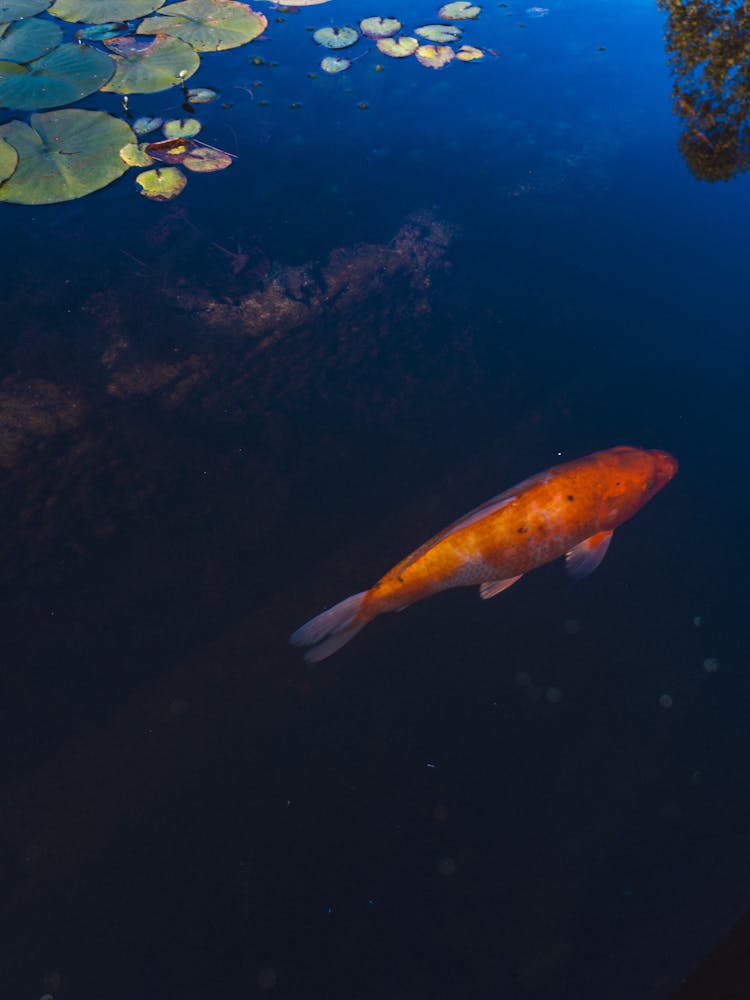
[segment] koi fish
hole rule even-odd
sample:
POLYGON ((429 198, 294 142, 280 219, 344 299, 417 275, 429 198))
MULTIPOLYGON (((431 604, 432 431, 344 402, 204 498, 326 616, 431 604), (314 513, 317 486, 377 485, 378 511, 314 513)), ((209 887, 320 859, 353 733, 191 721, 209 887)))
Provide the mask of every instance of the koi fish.
POLYGON ((351 640, 363 627, 382 613, 401 610, 435 593, 458 586, 478 586, 482 599, 492 598, 518 581, 524 574, 565 554, 568 573, 576 579, 589 574, 600 564, 607 551, 614 530, 633 515, 674 477, 679 464, 668 452, 621 446, 597 452, 553 467, 527 479, 477 507, 426 542, 391 569, 371 589, 352 595, 309 621, 291 634, 290 644, 307 648, 305 658, 309 663, 323 660, 351 640))

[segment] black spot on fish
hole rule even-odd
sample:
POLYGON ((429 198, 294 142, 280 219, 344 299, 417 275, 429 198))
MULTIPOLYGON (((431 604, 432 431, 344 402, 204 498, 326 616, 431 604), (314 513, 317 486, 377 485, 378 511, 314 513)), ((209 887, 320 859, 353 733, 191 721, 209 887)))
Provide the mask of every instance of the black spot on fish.
POLYGON ((574 500, 574 496, 572 495, 568 495, 567 498, 567 500, 572 502, 574 500))

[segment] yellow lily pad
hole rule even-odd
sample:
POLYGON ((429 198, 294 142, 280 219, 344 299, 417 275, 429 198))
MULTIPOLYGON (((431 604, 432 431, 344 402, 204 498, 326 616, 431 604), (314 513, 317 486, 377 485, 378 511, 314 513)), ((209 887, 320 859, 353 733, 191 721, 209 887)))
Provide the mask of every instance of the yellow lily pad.
POLYGON ((379 39, 391 37, 395 35, 402 29, 402 23, 395 18, 373 17, 363 19, 360 23, 360 29, 363 35, 372 39, 379 39))
POLYGON ((179 39, 161 35, 150 41, 130 36, 118 38, 104 42, 116 64, 116 71, 111 80, 101 89, 105 91, 129 95, 162 91, 181 84, 195 73, 200 64, 200 57, 189 45, 179 39))
POLYGON ((480 60, 484 58, 484 53, 481 49, 468 45, 462 45, 456 53, 456 57, 458 60, 467 62, 480 60))
POLYGON ((164 7, 154 16, 142 21, 137 30, 137 34, 163 34, 178 38, 189 44, 197 51, 215 51, 231 49, 246 44, 260 35, 267 27, 267 20, 264 15, 251 10, 246 4, 230 0, 183 0, 164 7))
POLYGON ((130 167, 142 167, 151 165, 155 161, 145 152, 146 143, 136 144, 138 143, 127 143, 120 151, 120 155, 123 161, 130 167))
POLYGON ((455 26, 443 25, 426 25, 415 29, 415 34, 426 39, 430 42, 438 44, 442 44, 458 40, 461 35, 461 29, 455 26))
POLYGON ((195 172, 212 172, 228 168, 232 162, 232 157, 223 151, 209 146, 197 145, 182 162, 183 166, 195 172))
POLYGON ((181 193, 187 182, 185 175, 176 167, 163 167, 143 172, 136 177, 136 183, 140 186, 142 195, 152 200, 161 201, 171 200, 181 193))
POLYGON ((420 64, 436 69, 441 69, 456 56, 454 52, 449 46, 441 46, 428 44, 419 46, 416 51, 416 57, 420 64))
POLYGON ((328 27, 319 29, 313 33, 313 39, 317 44, 330 49, 340 49, 352 46, 356 43, 359 37, 357 30, 349 26, 341 27, 328 27))
POLYGON ((164 135, 167 139, 182 138, 189 138, 198 134, 201 130, 201 124, 196 118, 184 118, 180 119, 175 119, 165 122, 162 130, 164 135))
POLYGON ((403 36, 399 38, 391 38, 379 39, 376 43, 378 50, 385 55, 395 58, 405 58, 415 53, 419 45, 418 39, 409 36, 403 36))
POLYGON ((478 6, 473 5, 465 0, 458 0, 458 2, 451 2, 441 7, 438 12, 439 16, 447 20, 464 20, 477 18, 482 9, 478 6))
POLYGON ((209 146, 204 145, 187 138, 165 140, 149 144, 146 148, 147 153, 155 159, 159 161, 171 164, 180 164, 191 170, 198 172, 208 172, 227 168, 233 160, 227 153, 209 146))
POLYGON ((12 176, 16 169, 18 161, 18 152, 8 143, 4 139, 0 139, 0 185, 12 176))

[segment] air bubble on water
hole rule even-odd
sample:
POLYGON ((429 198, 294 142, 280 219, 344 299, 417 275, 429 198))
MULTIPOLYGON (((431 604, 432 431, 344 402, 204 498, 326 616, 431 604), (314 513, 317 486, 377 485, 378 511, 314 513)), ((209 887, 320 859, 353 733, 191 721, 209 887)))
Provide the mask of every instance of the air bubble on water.
POLYGON ((692 623, 694 627, 702 627, 704 623, 704 619, 702 615, 697 615, 692 618, 692 623))
POLYGON ((718 658, 714 657, 708 657, 704 659, 703 664, 704 670, 709 673, 716 672, 719 668, 720 664, 718 658))
POLYGON ((659 696, 658 702, 661 707, 667 709, 671 708, 673 704, 673 698, 668 694, 665 693, 659 696))
POLYGON ((551 704, 558 704, 563 698, 562 692, 558 687, 551 686, 546 689, 545 696, 546 700, 551 704))

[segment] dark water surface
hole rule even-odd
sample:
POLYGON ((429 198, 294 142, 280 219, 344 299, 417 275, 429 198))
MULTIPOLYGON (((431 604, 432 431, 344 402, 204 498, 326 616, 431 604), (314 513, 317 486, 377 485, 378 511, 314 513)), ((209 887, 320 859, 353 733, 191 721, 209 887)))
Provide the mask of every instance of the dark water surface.
MULTIPOLYGON (((205 139, 239 156, 226 173, 193 177, 178 201, 157 205, 137 196, 131 175, 83 201, 41 208, 2 206, 0 408, 2 630, 2 998, 282 997, 375 1000, 475 997, 626 1000, 665 997, 750 904, 746 559, 748 296, 745 222, 750 186, 740 170, 727 184, 702 181, 679 152, 678 137, 696 123, 675 118, 663 13, 653 3, 559 0, 540 18, 515 5, 487 4, 464 38, 500 55, 438 72, 371 52, 341 76, 325 78, 307 28, 393 13, 409 27, 436 19, 428 4, 378 11, 338 0, 294 15, 267 8, 270 40, 206 58, 195 83, 222 87, 222 101, 201 111, 205 139), (601 569, 576 585, 553 563, 488 604, 456 590, 374 624, 338 655, 311 671, 287 644, 288 633, 325 606, 369 585, 407 552, 473 505, 554 462, 621 443, 671 450, 682 463, 677 479, 617 535, 601 569)), ((138 115, 153 109, 145 97, 131 100, 138 115)))

